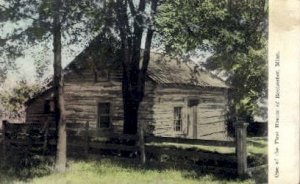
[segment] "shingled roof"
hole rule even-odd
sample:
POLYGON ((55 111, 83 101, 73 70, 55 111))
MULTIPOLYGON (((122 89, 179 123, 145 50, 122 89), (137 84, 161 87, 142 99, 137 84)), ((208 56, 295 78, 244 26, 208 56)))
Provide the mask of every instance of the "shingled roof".
POLYGON ((148 76, 154 81, 159 84, 169 86, 186 86, 184 85, 191 86, 208 87, 225 88, 229 88, 229 86, 221 79, 210 72, 200 68, 197 64, 192 61, 188 61, 180 62, 167 56, 157 53, 151 53, 150 60, 148 68, 148 76))

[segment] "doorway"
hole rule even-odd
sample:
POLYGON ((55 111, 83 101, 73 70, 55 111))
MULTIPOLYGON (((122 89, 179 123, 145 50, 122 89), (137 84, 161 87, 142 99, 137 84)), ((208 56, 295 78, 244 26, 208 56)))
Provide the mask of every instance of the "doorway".
POLYGON ((199 100, 195 99, 192 99, 188 101, 188 137, 190 138, 197 139, 198 131, 198 126, 197 128, 198 122, 198 108, 199 100))

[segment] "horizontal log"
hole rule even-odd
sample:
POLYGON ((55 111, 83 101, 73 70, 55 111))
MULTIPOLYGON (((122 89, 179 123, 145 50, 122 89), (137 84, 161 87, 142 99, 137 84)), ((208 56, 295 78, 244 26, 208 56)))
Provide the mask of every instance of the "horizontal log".
MULTIPOLYGON (((112 138, 119 139, 134 140, 138 140, 138 139, 137 135, 120 134, 110 132, 94 129, 92 130, 88 130, 88 133, 89 137, 99 137, 112 138)), ((85 131, 82 132, 85 133, 85 131)))
POLYGON ((149 136, 145 138, 145 140, 147 143, 156 142, 160 143, 164 142, 175 143, 192 144, 196 144, 208 146, 213 146, 230 147, 235 147, 235 142, 231 141, 227 141, 211 140, 193 139, 184 138, 170 137, 163 137, 149 136))
POLYGON ((86 127, 85 123, 66 123, 66 126, 67 130, 70 129, 78 129, 76 128, 81 129, 85 129, 85 125, 86 127))
POLYGON ((262 165, 256 166, 255 167, 251 167, 247 169, 249 173, 250 172, 253 172, 261 169, 265 169, 269 166, 266 164, 262 165))
POLYGON ((130 162, 131 164, 135 163, 133 164, 138 164, 141 162, 137 159, 135 158, 137 157, 123 157, 111 155, 105 154, 104 156, 103 154, 89 153, 89 157, 97 160, 102 159, 112 159, 116 161, 117 159, 117 161, 130 162))
POLYGON ((75 138, 76 136, 80 136, 84 137, 86 134, 87 133, 90 138, 113 138, 117 139, 134 140, 138 140, 138 139, 137 135, 133 135, 117 133, 111 132, 114 130, 108 129, 109 130, 99 129, 95 128, 87 130, 86 131, 84 127, 79 128, 67 128, 66 130, 69 138, 70 137, 74 136, 75 138))
POLYGON ((35 141, 33 142, 29 140, 14 140, 10 139, 12 140, 6 140, 4 141, 8 144, 15 144, 20 146, 29 145, 38 145, 43 144, 43 141, 35 141))
POLYGON ((82 136, 74 135, 67 135, 67 142, 69 143, 76 142, 74 143, 82 141, 86 141, 86 137, 82 136))
POLYGON ((127 151, 137 151, 138 147, 136 146, 119 145, 115 144, 105 144, 92 142, 88 144, 90 145, 89 146, 93 148, 100 149, 112 150, 127 151))
POLYGON ((74 147, 80 147, 84 148, 85 145, 86 147, 86 143, 82 141, 75 141, 77 142, 68 141, 67 146, 74 147))
POLYGON ((221 154, 209 152, 203 152, 196 150, 191 150, 176 148, 170 148, 154 146, 146 145, 145 148, 147 153, 162 154, 166 154, 173 157, 187 157, 191 159, 202 160, 212 160, 218 162, 222 162, 237 163, 237 159, 235 155, 225 154, 221 154))

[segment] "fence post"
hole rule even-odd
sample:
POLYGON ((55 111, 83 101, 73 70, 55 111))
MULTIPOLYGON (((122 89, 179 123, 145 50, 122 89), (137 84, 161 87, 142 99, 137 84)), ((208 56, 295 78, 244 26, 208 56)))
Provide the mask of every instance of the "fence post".
POLYGON ((2 167, 5 166, 6 162, 7 151, 6 150, 6 134, 5 136, 6 132, 7 122, 6 120, 3 120, 2 127, 2 138, 3 136, 2 143, 2 160, 1 158, 2 162, 1 165, 2 167))
POLYGON ((246 141, 247 135, 247 129, 248 123, 247 123, 244 121, 238 120, 238 121, 234 123, 235 130, 236 146, 237 165, 237 172, 239 176, 245 176, 247 173, 247 139, 246 141))
POLYGON ((144 165, 146 161, 145 149, 144 134, 144 127, 142 122, 140 120, 138 123, 138 147, 140 154, 140 164, 144 165))
POLYGON ((89 121, 87 121, 85 125, 85 147, 84 151, 86 151, 84 153, 86 157, 88 157, 89 149, 89 132, 88 134, 89 126, 89 121))
POLYGON ((44 138, 43 145, 43 155, 45 155, 48 149, 48 141, 49 127, 49 119, 46 120, 48 121, 46 121, 43 129, 44 133, 43 138, 44 138))

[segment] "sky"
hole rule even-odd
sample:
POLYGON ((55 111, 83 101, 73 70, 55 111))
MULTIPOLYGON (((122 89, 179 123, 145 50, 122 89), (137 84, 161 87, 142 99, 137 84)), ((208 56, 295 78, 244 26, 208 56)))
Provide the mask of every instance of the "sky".
MULTIPOLYGON (((9 88, 13 87, 16 83, 17 81, 21 80, 25 80, 30 84, 32 84, 36 82, 36 70, 34 62, 34 53, 39 51, 39 50, 43 48, 36 48, 32 49, 28 49, 25 53, 25 57, 18 58, 15 62, 17 66, 18 70, 16 71, 9 71, 8 75, 3 88, 9 88)), ((73 55, 64 54, 66 53, 65 49, 63 50, 62 55, 62 67, 64 67, 73 60, 76 55, 78 55, 83 48, 78 47, 77 46, 76 51, 73 55)), ((45 75, 45 77, 47 77, 51 75, 53 71, 53 64, 52 66, 53 60, 53 55, 52 50, 48 50, 45 54, 45 59, 50 60, 50 62, 48 66, 48 69, 45 75)))

